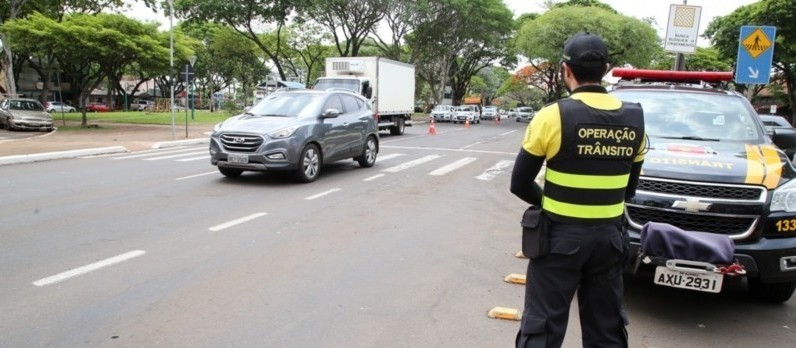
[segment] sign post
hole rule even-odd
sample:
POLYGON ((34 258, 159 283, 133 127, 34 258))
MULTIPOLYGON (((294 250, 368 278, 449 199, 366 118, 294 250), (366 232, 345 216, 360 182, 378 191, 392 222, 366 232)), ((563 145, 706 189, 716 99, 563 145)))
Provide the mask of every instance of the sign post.
POLYGON ((773 56, 776 27, 772 26, 742 26, 740 30, 735 81, 740 84, 768 84, 770 80, 770 73, 773 56))
POLYGON ((665 39, 665 51, 681 54, 684 53, 691 54, 695 53, 697 40, 699 33, 699 25, 701 14, 701 6, 695 6, 671 4, 670 8, 669 17, 665 39))

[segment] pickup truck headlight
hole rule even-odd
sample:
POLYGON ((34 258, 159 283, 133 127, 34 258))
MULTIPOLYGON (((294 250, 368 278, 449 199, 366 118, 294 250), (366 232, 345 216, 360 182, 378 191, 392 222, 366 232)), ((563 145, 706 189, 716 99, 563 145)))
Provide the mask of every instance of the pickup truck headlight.
POLYGON ((285 128, 273 132, 268 134, 270 137, 278 139, 286 138, 292 136, 298 128, 298 126, 293 126, 285 128))
POLYGON ((770 211, 775 211, 796 212, 796 180, 791 180, 789 182, 774 190, 771 202, 770 211))

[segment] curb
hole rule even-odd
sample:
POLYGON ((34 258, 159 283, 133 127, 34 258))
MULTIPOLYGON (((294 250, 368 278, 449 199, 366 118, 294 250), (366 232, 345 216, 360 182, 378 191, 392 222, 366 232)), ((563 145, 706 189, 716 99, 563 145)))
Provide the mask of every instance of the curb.
POLYGON ((201 144, 210 142, 210 137, 207 138, 191 139, 171 141, 161 142, 156 143, 152 145, 152 149, 159 149, 175 147, 179 146, 190 145, 201 144))
POLYGON ((87 149, 41 153, 37 154, 19 155, 0 157, 0 165, 18 164, 52 160, 104 154, 127 152, 128 151, 124 146, 115 146, 111 147, 93 148, 87 149))

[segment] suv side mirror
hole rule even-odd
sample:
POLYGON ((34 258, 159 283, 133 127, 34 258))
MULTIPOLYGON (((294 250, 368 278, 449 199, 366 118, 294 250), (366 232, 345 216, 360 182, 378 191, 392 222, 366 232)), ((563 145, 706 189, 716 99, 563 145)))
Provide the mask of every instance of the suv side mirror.
POLYGON ((326 109, 322 115, 325 118, 334 118, 338 117, 341 113, 341 111, 333 108, 329 108, 331 109, 326 109))
POLYGON ((785 149, 796 148, 796 129, 790 128, 774 128, 771 137, 775 145, 784 150, 785 149))

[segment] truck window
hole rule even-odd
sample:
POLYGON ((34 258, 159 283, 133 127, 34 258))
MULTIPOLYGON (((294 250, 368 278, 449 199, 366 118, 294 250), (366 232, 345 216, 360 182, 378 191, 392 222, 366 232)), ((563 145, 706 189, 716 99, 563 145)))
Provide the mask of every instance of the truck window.
POLYGON ((353 79, 345 79, 325 78, 318 80, 314 87, 315 90, 326 90, 334 88, 339 88, 351 91, 355 93, 360 94, 359 85, 359 80, 353 79))

